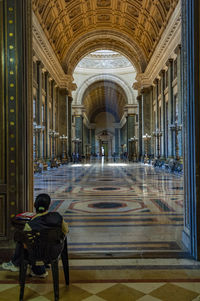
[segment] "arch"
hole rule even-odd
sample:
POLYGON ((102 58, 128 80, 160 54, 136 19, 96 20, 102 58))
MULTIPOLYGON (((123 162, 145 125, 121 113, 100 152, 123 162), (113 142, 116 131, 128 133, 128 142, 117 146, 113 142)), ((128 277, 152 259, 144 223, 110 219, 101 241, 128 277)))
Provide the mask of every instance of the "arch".
POLYGON ((107 112, 113 115, 114 118, 116 123, 120 122, 120 118, 119 114, 110 107, 104 107, 106 106, 99 108, 98 108, 94 111, 92 113, 90 117, 90 122, 93 123, 95 122, 95 119, 98 114, 102 112, 107 112))
POLYGON ((115 83, 119 85, 123 90, 126 96, 126 98, 127 104, 131 104, 133 99, 135 99, 134 93, 133 92, 126 82, 117 76, 116 75, 108 74, 100 74, 92 76, 85 81, 80 87, 77 91, 74 98, 74 104, 78 105, 82 105, 85 92, 88 88, 90 86, 96 82, 103 81, 110 81, 115 83))
POLYGON ((135 41, 128 38, 125 34, 112 30, 103 30, 99 31, 89 32, 82 36, 73 43, 70 47, 63 51, 62 58, 63 66, 65 72, 72 75, 76 66, 82 58, 88 54, 97 50, 107 49, 119 52, 127 58, 133 65, 138 73, 144 72, 147 65, 147 60, 144 51, 137 45, 135 41))

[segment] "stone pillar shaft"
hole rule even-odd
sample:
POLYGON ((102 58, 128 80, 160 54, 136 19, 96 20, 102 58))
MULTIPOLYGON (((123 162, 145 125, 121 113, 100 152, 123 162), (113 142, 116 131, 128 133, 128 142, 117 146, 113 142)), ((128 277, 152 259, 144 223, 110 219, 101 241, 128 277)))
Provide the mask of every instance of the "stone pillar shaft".
POLYGON ((140 95, 137 97, 138 103, 138 128, 139 126, 138 133, 139 138, 138 136, 139 141, 138 139, 139 149, 139 160, 141 160, 142 156, 143 144, 142 135, 143 131, 142 116, 143 112, 142 114, 142 95, 140 95))
POLYGON ((162 132, 161 141, 161 148, 160 152, 161 156, 162 157, 166 158, 166 113, 165 109, 166 109, 165 103, 165 99, 164 90, 165 85, 164 81, 165 79, 164 74, 165 76, 165 72, 164 69, 161 73, 161 126, 160 131, 162 132))
POLYGON ((72 104, 73 98, 70 96, 68 96, 68 105, 67 109, 68 113, 68 155, 70 159, 72 155, 72 104))
POLYGON ((48 158, 49 158, 50 154, 49 144, 50 146, 49 135, 50 124, 49 115, 49 75, 47 71, 45 74, 45 89, 46 93, 45 102, 45 109, 46 125, 45 131, 46 137, 45 141, 46 147, 46 152, 45 157, 48 158))
POLYGON ((174 157, 175 153, 174 133, 175 132, 171 131, 170 127, 174 122, 174 116, 173 97, 173 89, 172 85, 173 75, 173 61, 171 58, 168 62, 168 156, 170 157, 174 157))
MULTIPOLYGON (((37 82, 38 86, 37 95, 37 123, 38 125, 42 125, 42 64, 39 60, 37 63, 37 82)), ((43 146, 42 135, 42 131, 38 131, 36 135, 37 135, 36 139, 37 145, 37 152, 38 158, 42 158, 42 150, 43 146)))
MULTIPOLYGON (((141 94, 142 92, 142 136, 146 134, 151 135, 151 124, 152 108, 151 93, 152 87, 150 87, 142 89, 141 94)), ((143 138, 142 140, 142 156, 146 155, 145 154, 145 143, 143 138)), ((151 148, 151 142, 149 139, 148 144, 148 152, 150 152, 151 148)))
POLYGON ((184 180, 185 185, 184 190, 185 202, 184 206, 185 214, 183 237, 183 241, 189 250, 190 254, 198 261, 200 258, 200 180, 200 155, 199 157, 200 149, 200 128, 199 123, 200 109, 200 105, 199 101, 200 97, 200 84, 199 86, 200 70, 199 66, 200 64, 200 38, 199 40, 200 32, 200 2, 197 0, 182 0, 182 49, 181 53, 182 63, 182 96, 184 99, 183 121, 184 121, 184 180))

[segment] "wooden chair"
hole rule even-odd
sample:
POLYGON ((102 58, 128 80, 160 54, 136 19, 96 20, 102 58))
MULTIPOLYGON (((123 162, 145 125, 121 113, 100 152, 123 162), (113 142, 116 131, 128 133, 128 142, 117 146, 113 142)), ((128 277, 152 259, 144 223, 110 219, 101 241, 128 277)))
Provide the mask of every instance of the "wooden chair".
POLYGON ((69 270, 68 259, 67 240, 66 236, 64 239, 61 229, 49 228, 51 229, 47 229, 39 231, 16 231, 15 236, 15 240, 21 243, 22 250, 21 255, 19 276, 20 290, 20 295, 19 300, 23 301, 24 291, 26 278, 27 266, 28 264, 33 265, 38 261, 43 261, 45 265, 50 263, 53 277, 54 295, 55 301, 59 300, 59 275, 58 262, 61 255, 66 285, 69 285, 69 270))

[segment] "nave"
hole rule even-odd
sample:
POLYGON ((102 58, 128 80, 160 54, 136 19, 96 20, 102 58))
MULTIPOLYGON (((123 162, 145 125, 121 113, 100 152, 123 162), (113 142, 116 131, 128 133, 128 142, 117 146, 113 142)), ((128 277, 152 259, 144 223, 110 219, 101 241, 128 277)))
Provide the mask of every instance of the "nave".
POLYGON ((152 256, 157 257, 162 256, 179 257, 184 255, 184 250, 181 241, 183 226, 183 177, 155 169, 151 165, 147 165, 138 163, 122 163, 100 161, 94 161, 89 164, 75 164, 63 165, 58 168, 35 175, 35 196, 44 192, 49 193, 52 199, 52 204, 50 210, 57 211, 63 215, 65 220, 69 225, 70 231, 68 236, 69 252, 72 257, 104 257, 147 257, 152 256))

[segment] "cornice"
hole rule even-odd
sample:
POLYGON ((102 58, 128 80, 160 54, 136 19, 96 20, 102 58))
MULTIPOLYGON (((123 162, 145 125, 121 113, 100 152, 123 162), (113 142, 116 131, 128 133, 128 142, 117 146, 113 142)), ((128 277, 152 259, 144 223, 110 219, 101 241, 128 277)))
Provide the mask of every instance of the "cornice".
POLYGON ((66 88, 70 90, 75 90, 76 86, 73 82, 73 77, 70 75, 65 74, 62 67, 51 46, 36 16, 35 15, 33 11, 32 13, 33 27, 33 48, 38 59, 41 60, 47 70, 60 88, 66 88))
POLYGON ((160 40, 148 64, 144 73, 138 74, 136 78, 138 82, 133 84, 135 88, 139 89, 146 86, 152 85, 154 80, 158 75, 162 69, 165 69, 166 63, 173 55, 178 45, 182 44, 181 43, 181 1, 179 1, 173 13, 165 30, 162 35, 160 40))

